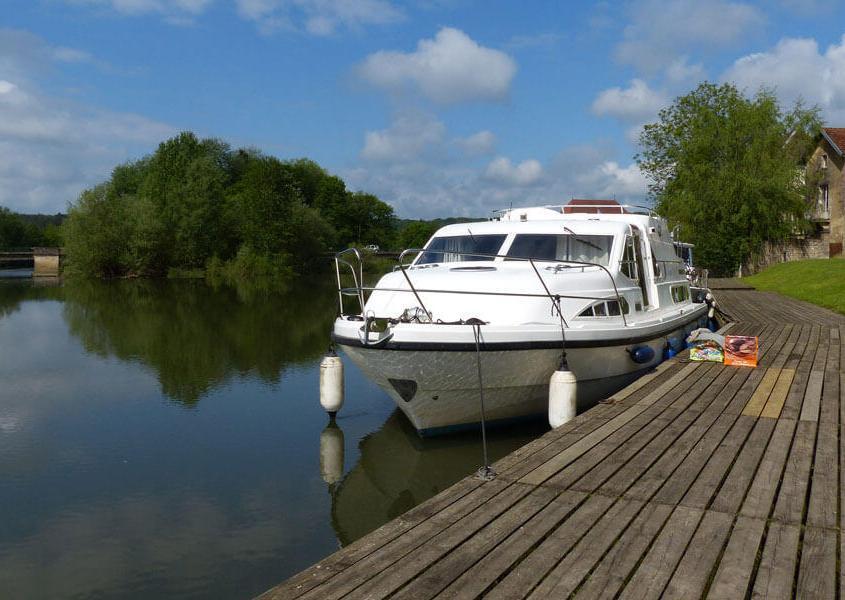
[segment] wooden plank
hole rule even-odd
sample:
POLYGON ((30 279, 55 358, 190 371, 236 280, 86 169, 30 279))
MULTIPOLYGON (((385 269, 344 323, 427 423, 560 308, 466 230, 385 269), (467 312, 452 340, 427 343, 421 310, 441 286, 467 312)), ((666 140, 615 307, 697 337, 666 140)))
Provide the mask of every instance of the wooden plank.
POLYGON ((834 528, 838 526, 837 515, 839 462, 838 458, 838 434, 837 427, 829 423, 819 423, 818 428, 811 486, 806 520, 807 526, 834 528))
POLYGON ((640 501, 621 499, 590 531, 562 561, 549 573, 528 597, 536 600, 542 598, 565 598, 569 596, 597 563, 617 538, 639 512, 643 505, 640 501))
POLYGON ((491 550, 483 559, 464 571, 459 577, 440 593, 439 597, 460 600, 467 600, 479 597, 495 582, 514 566, 534 546, 547 536, 552 531, 559 527, 574 533, 574 527, 566 524, 571 513, 584 502, 587 496, 579 492, 565 491, 500 544, 491 550))
POLYGON ((682 556, 705 511, 679 506, 673 510, 671 516, 631 578, 628 581, 619 597, 625 600, 642 600, 658 598, 661 594, 682 556))
POLYGON ((647 405, 636 404, 584 437, 562 452, 553 457, 521 478, 519 482, 529 485, 539 485, 585 453, 605 438, 647 409, 647 405))
MULTIPOLYGON (((440 535, 434 538, 426 545, 416 550, 410 560, 403 561, 399 568, 392 568, 388 577, 376 587, 379 594, 387 594, 397 587, 396 580, 402 578, 401 572, 409 573, 422 572, 425 566, 445 554, 447 555, 423 573, 410 584, 395 594, 393 598, 424 600, 432 598, 528 520, 548 506, 556 495, 554 491, 540 486, 462 544, 457 544, 454 534, 450 540, 448 536, 440 535)), ((454 528, 463 528, 463 523, 459 522, 454 528)))
POLYGON ((717 449, 712 455, 681 501, 681 505, 698 508, 706 508, 715 494, 733 462, 734 458, 742 446, 757 421, 754 417, 740 416, 717 449))
POLYGON ((816 423, 808 421, 799 421, 798 423, 776 503, 773 518, 788 523, 801 524, 814 449, 816 429, 816 423))
MULTIPOLYGON (((534 488, 517 484, 513 484, 459 520, 445 527, 439 527, 430 532, 415 536, 405 536, 384 547, 346 571, 343 578, 330 581, 313 596, 302 596, 328 600, 344 597, 349 599, 388 595, 398 589, 443 555, 449 549, 459 544, 483 528, 530 493, 534 488)), ((538 496, 541 503, 549 499, 544 496, 538 496)))
POLYGON ((795 373, 795 369, 783 368, 775 385, 760 415, 761 417, 777 419, 780 415, 788 394, 788 392, 794 378, 795 373))
POLYGON ((761 559, 757 571, 752 592, 752 598, 756 600, 767 600, 788 599, 792 598, 793 581, 797 561, 800 533, 800 526, 775 522, 771 522, 767 531, 761 559))
POLYGON ((656 436, 623 466, 614 472, 610 469, 605 470, 596 469, 575 486, 582 489, 591 488, 600 484, 599 493, 614 495, 621 495, 635 483, 649 467, 653 465, 682 433, 684 433, 697 416, 693 413, 685 412, 660 433, 660 435, 656 436))
POLYGON ((773 502, 779 486, 791 445, 797 421, 790 419, 779 419, 777 424, 743 503, 740 513, 745 516, 765 519, 770 514, 773 502))
POLYGON ((744 598, 752 580, 754 565, 761 542, 765 531, 766 521, 762 519, 754 519, 740 516, 737 519, 729 538, 727 545, 707 594, 707 598, 723 600, 732 600, 736 598, 744 598))
POLYGON ((767 446, 775 425, 775 421, 771 419, 760 419, 743 445, 726 478, 720 488, 710 507, 713 510, 731 513, 736 513, 745 497, 748 487, 755 475, 758 466, 767 446))
POLYGON ((828 599, 835 598, 836 590, 837 541, 836 532, 820 528, 806 527, 804 534, 801 549, 801 560, 797 580, 796 599, 828 599))
POLYGON ((675 375, 667 381, 663 383, 636 403, 642 405, 649 405, 655 402, 665 395, 669 393, 688 378, 692 376, 696 370, 702 367, 703 363, 692 362, 687 364, 675 375))
POLYGON ((661 504, 649 503, 640 513, 609 552, 603 558, 581 588, 577 590, 576 597, 585 599, 612 598, 617 594, 672 512, 673 507, 661 504))
POLYGON ((827 423, 836 426, 839 424, 839 414, 840 410, 839 403, 839 372, 828 368, 823 374, 823 383, 821 403, 819 417, 820 423, 827 423))
POLYGON ((820 371, 812 371, 809 376, 803 402, 800 418, 803 421, 810 421, 817 422, 819 418, 821 395, 824 379, 824 373, 820 371))
POLYGON ((714 379, 718 371, 712 370, 680 395, 679 399, 664 414, 669 420, 663 419, 655 420, 642 429, 637 435, 620 445, 604 460, 575 483, 572 487, 584 491, 591 491, 601 488, 603 493, 614 495, 622 494, 665 450, 699 415, 688 408, 695 402, 701 393, 714 379))
POLYGON ((766 371, 759 385, 749 400, 742 412, 743 415, 752 416, 756 417, 760 415, 781 373, 781 369, 777 368, 769 368, 766 371))
POLYGON ((734 516, 707 510, 674 573, 669 581, 661 598, 675 598, 682 599, 697 598, 702 596, 730 531, 734 516))
POLYGON ((617 402, 629 397, 635 392, 648 385, 651 385, 654 381, 657 378, 668 369, 679 366, 677 362, 665 361, 659 365, 651 372, 641 377, 622 390, 613 395, 607 400, 617 402))
POLYGON ((722 414, 672 473, 654 496, 655 501, 671 504, 678 503, 694 482, 716 449, 730 430, 734 427, 738 415, 722 414))
POLYGON ((600 463, 605 464, 609 462, 621 465, 625 459, 621 457, 630 455, 654 436, 693 400, 694 389, 702 383, 695 380, 703 375, 705 382, 716 373, 711 369, 714 365, 706 365, 696 371, 696 375, 689 377, 658 402, 652 404, 644 411, 596 445, 586 454, 566 467, 544 484, 565 490, 586 473, 600 463))
POLYGON ((489 591, 486 597, 490 600, 498 598, 521 598, 528 594, 554 565, 570 551, 585 533, 589 531, 595 522, 608 512, 614 501, 609 498, 596 495, 588 498, 586 502, 523 560, 511 570, 505 578, 489 591))

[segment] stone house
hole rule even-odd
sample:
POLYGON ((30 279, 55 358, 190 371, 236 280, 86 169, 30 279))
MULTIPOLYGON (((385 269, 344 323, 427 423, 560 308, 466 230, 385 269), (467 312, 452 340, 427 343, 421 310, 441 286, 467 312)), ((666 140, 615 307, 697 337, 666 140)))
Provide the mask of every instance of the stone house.
POLYGON ((816 223, 819 233, 828 240, 827 256, 832 257, 842 255, 845 238, 845 128, 823 128, 816 148, 808 161, 806 172, 806 179, 818 188, 815 205, 810 207, 811 220, 816 223))
POLYGON ((822 129, 816 147, 810 157, 802 174, 804 181, 814 189, 814 193, 808 204, 808 216, 814 228, 805 235, 800 235, 784 243, 767 243, 761 251, 740 268, 738 276, 756 273, 770 264, 812 258, 827 258, 843 256, 843 243, 845 239, 845 128, 833 128, 827 127, 822 129))

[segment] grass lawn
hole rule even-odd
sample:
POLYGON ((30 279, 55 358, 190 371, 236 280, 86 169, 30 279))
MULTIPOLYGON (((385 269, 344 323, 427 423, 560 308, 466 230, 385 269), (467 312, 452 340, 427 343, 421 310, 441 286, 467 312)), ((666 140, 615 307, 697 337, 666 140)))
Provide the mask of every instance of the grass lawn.
POLYGON ((773 291, 837 311, 845 315, 845 259, 841 258, 830 259, 806 260, 778 264, 770 267, 758 274, 744 278, 742 280, 760 290, 773 291))

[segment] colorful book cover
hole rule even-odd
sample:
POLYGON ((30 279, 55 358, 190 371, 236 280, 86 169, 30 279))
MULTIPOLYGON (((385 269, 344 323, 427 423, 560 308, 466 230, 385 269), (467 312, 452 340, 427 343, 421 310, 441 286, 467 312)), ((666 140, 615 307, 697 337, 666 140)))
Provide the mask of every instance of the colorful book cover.
POLYGON ((725 365, 744 366, 756 367, 758 358, 758 338, 753 336, 733 336, 729 335, 725 336, 724 357, 725 365))
POLYGON ((690 348, 690 352, 689 356, 691 361, 718 362, 722 362, 724 357, 722 348, 717 341, 706 339, 693 342, 690 348))

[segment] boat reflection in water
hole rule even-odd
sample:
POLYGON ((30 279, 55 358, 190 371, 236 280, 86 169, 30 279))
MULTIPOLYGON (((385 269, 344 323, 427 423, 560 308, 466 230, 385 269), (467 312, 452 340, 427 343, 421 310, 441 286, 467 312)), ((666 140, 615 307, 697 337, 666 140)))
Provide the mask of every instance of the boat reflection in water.
MULTIPOLYGON (((482 452, 480 431, 422 439, 412 425, 397 408, 380 428, 359 443, 360 459, 338 483, 330 480, 336 472, 336 466, 343 461, 342 455, 324 459, 323 451, 329 446, 342 452, 343 444, 337 444, 339 428, 331 423, 322 434, 331 431, 328 445, 321 436, 321 469, 332 496, 332 524, 341 545, 347 545, 407 511, 475 471, 481 466, 482 452), (323 465, 331 465, 335 470, 328 473, 323 465)), ((539 436, 549 428, 546 422, 538 421, 488 431, 488 450, 491 461, 495 461, 539 436)))

